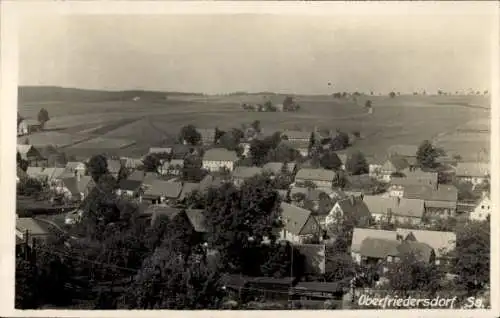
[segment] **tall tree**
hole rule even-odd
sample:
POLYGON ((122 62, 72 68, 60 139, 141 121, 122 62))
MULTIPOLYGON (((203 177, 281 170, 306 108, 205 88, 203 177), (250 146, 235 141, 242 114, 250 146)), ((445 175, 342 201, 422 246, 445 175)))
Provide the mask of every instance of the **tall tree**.
POLYGON ((192 145, 198 145, 201 140, 201 135, 196 129, 193 125, 187 125, 181 128, 180 136, 182 140, 192 145))
POLYGON ((351 153, 348 157, 345 165, 348 172, 353 175, 358 175, 368 173, 369 169, 368 168, 368 164, 365 157, 362 152, 358 151, 351 153))
POLYGON ((420 145, 418 149, 416 154, 418 163, 423 167, 426 168, 435 168, 436 166, 436 160, 439 156, 441 153, 439 149, 435 148, 429 140, 424 140, 420 145))
POLYGON ((320 160, 320 164, 324 169, 333 170, 338 170, 342 165, 342 163, 340 159, 336 153, 332 151, 327 151, 321 156, 320 160))
POLYGON ((261 124, 259 120, 256 120, 252 122, 251 127, 258 133, 262 132, 261 131, 261 124))
POLYGON ((149 154, 145 157, 144 158, 142 162, 143 162, 144 170, 148 172, 158 172, 158 170, 161 165, 161 161, 158 155, 154 153, 150 153, 152 154, 149 154))
POLYGON ((46 122, 48 122, 50 119, 48 111, 44 108, 41 108, 39 112, 37 117, 40 124, 42 128, 42 130, 45 126, 46 122))
POLYGON ((96 182, 104 175, 110 172, 108 170, 108 165, 107 158, 103 155, 96 155, 92 157, 91 157, 86 166, 88 172, 95 182, 96 182))

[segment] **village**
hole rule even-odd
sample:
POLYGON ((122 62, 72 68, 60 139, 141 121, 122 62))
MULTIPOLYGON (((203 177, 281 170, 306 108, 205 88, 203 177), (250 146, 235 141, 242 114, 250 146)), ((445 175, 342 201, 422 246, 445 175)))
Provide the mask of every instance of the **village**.
MULTIPOLYGON (((221 278, 226 306, 286 301, 286 308, 355 308, 355 299, 362 293, 379 293, 395 292, 394 269, 408 261, 409 254, 418 262, 441 272, 443 282, 459 280, 469 273, 457 273, 457 259, 464 257, 459 251, 467 251, 469 246, 456 246, 466 242, 457 231, 472 224, 488 228, 492 206, 490 192, 490 162, 466 162, 456 157, 452 158, 428 140, 414 145, 394 145, 387 150, 384 158, 365 157, 361 151, 350 149, 363 132, 344 132, 328 127, 317 127, 313 130, 291 130, 275 131, 262 128, 258 121, 250 122, 244 130, 239 127, 224 131, 216 127, 204 128, 188 125, 180 128, 177 142, 169 146, 153 147, 141 157, 121 157, 111 153, 95 153, 86 158, 61 158, 60 152, 43 149, 29 143, 30 133, 44 127, 30 128, 39 125, 22 119, 18 124, 18 136, 26 137, 26 142, 17 145, 17 194, 16 242, 19 253, 29 254, 29 250, 72 232, 72 228, 85 221, 91 212, 102 207, 89 207, 89 201, 96 200, 96 193, 109 192, 112 198, 135 206, 139 217, 154 226, 161 218, 186 220, 184 231, 198 237, 196 246, 202 247, 204 257, 222 254, 212 237, 218 223, 207 219, 217 215, 227 222, 221 213, 238 209, 219 202, 220 211, 206 203, 218 195, 239 195, 240 200, 256 200, 254 207, 250 201, 247 213, 256 215, 254 221, 260 222, 276 211, 279 222, 267 235, 256 234, 243 225, 242 229, 252 240, 262 235, 262 244, 290 246, 291 251, 285 273, 253 276, 242 271, 226 271, 221 278), (108 192, 102 183, 108 176, 112 186, 108 192), (276 203, 268 203, 268 196, 275 198, 276 203)), ((474 296, 488 294, 489 283, 475 280, 474 296)), ((418 282, 413 281, 402 287, 406 293, 423 293, 418 282)), ((489 249, 474 251, 479 255, 489 254, 489 249)), ((464 296, 471 296, 469 289, 460 289, 464 296)), ((459 291, 442 289, 443 293, 454 293, 459 291)))

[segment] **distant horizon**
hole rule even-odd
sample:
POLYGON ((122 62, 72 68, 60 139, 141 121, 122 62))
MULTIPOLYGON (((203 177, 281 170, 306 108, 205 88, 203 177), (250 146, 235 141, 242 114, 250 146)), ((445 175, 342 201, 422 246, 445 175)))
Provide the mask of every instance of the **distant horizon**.
POLYGON ((345 91, 376 92, 387 94, 392 91, 411 94, 415 91, 433 93, 438 91, 491 90, 491 77, 492 15, 475 13, 447 14, 445 7, 437 6, 433 14, 369 15, 360 14, 328 16, 284 15, 249 14, 245 15, 85 15, 35 15, 21 22, 19 31, 19 83, 23 86, 52 86, 111 91, 133 90, 191 92, 214 95, 245 91, 249 93, 270 91, 277 94, 324 95, 345 91))

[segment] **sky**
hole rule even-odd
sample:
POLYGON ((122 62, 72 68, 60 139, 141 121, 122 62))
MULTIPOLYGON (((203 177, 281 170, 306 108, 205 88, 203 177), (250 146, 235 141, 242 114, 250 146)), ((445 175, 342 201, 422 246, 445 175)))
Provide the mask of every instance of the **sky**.
POLYGON ((217 15, 84 15, 34 16, 24 20, 19 27, 19 85, 41 85, 110 90, 143 89, 149 90, 195 92, 212 94, 240 91, 252 92, 271 91, 279 93, 328 94, 337 91, 384 92, 395 91, 406 92, 421 91, 434 92, 438 90, 453 91, 471 88, 480 90, 489 89, 490 83, 492 33, 490 16, 478 13, 462 14, 445 14, 436 10, 433 14, 375 15, 366 14, 318 15, 221 14, 217 15))

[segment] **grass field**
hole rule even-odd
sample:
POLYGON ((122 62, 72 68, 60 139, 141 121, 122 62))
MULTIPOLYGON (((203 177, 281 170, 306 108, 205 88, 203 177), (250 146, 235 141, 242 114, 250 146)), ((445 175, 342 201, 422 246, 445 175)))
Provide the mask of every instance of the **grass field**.
MULTIPOLYGON (((295 96, 295 100, 302 106, 299 112, 247 112, 242 110, 241 103, 264 103, 268 98, 274 103, 281 103, 285 95, 240 95, 228 96, 170 95, 155 93, 148 95, 144 93, 139 101, 124 98, 112 100, 106 94, 99 102, 98 93, 93 91, 92 98, 84 98, 80 92, 73 101, 65 95, 64 101, 49 101, 47 92, 37 105, 35 93, 29 93, 29 101, 20 100, 19 111, 22 116, 35 117, 41 107, 47 109, 51 118, 46 127, 57 131, 29 136, 30 141, 38 138, 50 142, 78 149, 102 149, 121 148, 123 155, 137 154, 152 146, 159 145, 166 138, 176 134, 183 125, 192 124, 200 128, 218 127, 225 130, 258 120, 267 132, 287 129, 304 129, 311 130, 315 127, 321 128, 338 129, 345 132, 360 131, 363 137, 353 147, 371 156, 382 157, 389 146, 396 144, 417 144, 426 139, 431 139, 451 153, 474 160, 482 149, 489 150, 489 98, 482 96, 398 96, 392 99, 385 96, 363 96, 355 100, 335 99, 330 96, 295 96), (374 113, 368 114, 363 106, 367 98, 373 101, 374 113), (79 143, 86 138, 92 139, 79 143)), ((131 92, 124 95, 131 96, 131 92)))

